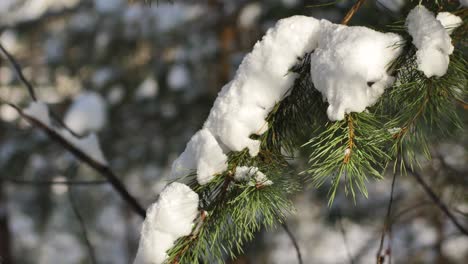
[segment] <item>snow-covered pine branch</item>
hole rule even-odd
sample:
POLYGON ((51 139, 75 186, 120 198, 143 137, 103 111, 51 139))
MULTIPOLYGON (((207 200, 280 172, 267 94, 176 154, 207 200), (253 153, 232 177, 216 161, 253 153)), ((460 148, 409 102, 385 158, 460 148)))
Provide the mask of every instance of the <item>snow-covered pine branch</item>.
MULTIPOLYGON (((197 184, 191 183, 200 194, 204 194, 203 185, 209 185, 218 178, 226 177, 226 181, 218 181, 221 195, 207 198, 209 204, 225 197, 225 192, 229 192, 230 178, 239 181, 253 177, 258 181, 266 181, 268 186, 275 183, 256 167, 241 166, 228 157, 233 153, 243 153, 243 159, 255 159, 262 150, 262 135, 272 127, 267 121, 275 106, 291 93, 297 76, 291 69, 298 63, 298 59, 310 52, 310 77, 315 88, 322 93, 323 99, 329 103, 327 114, 330 121, 343 120, 346 114, 362 112, 376 103, 388 87, 392 86, 395 80, 388 66, 401 55, 405 41, 401 36, 393 33, 382 33, 363 27, 350 27, 308 17, 294 16, 280 21, 255 45, 252 52, 245 57, 232 81, 223 87, 216 100, 203 129, 195 134, 180 157, 174 163, 171 175, 189 183, 183 176, 196 175, 197 184)), ((366 148, 351 150, 349 145, 336 145, 332 159, 339 162, 323 172, 325 165, 316 160, 323 177, 339 168, 343 162, 340 158, 353 152, 366 151, 375 155, 387 156, 382 150, 380 144, 376 149, 366 148)), ((361 138, 360 129, 374 128, 380 130, 379 123, 375 123, 372 116, 366 118, 362 116, 357 119, 356 131, 351 132, 361 138)), ((376 170, 371 163, 361 164, 357 162, 345 162, 346 166, 358 165, 366 168, 378 176, 381 172, 376 170)), ((408 22, 410 33, 424 31, 425 27, 408 22)), ((352 139, 342 139, 359 145, 368 143, 374 138, 364 136, 363 142, 352 139)), ((434 18, 433 22, 444 31, 440 33, 446 42, 448 35, 439 21, 434 18)), ((365 194, 365 187, 361 183, 365 175, 361 175, 356 179, 358 188, 365 194)), ((185 253, 185 249, 174 254, 172 260, 178 260, 185 253)), ((350 128, 346 125, 343 130, 336 130, 340 135, 351 136, 345 130, 350 128)), ((355 156, 366 163, 370 158, 363 154, 355 156)), ((415 43, 418 48, 426 47, 415 37, 415 43)), ((147 263, 162 263, 162 260, 146 259, 147 263)), ((383 129, 382 137, 390 138, 390 133, 383 129)), ((149 231, 145 222, 146 232, 160 228, 156 223, 149 231)), ((335 192, 340 181, 339 177, 334 179, 335 192)), ((324 148, 334 147, 325 141, 324 148)), ((331 158, 319 156, 322 161, 331 158)), ((337 122, 337 128, 341 128, 341 123, 337 122)), ((322 137, 327 137, 327 129, 322 137)), ((380 143, 386 141, 379 138, 380 143)), ((324 182, 324 177, 318 185, 324 182)), ((354 197, 353 184, 351 188, 354 197)))
POLYGON ((331 184, 331 198, 333 198, 345 174, 346 191, 355 196, 355 186, 366 195, 365 181, 368 173, 380 178, 386 165, 394 156, 392 143, 403 129, 398 113, 386 113, 382 111, 394 91, 409 85, 412 80, 402 75, 401 69, 423 72, 417 78, 444 77, 440 79, 429 79, 434 83, 460 78, 457 61, 450 63, 449 55, 453 52, 450 35, 462 23, 460 18, 443 11, 436 17, 422 6, 418 6, 409 13, 406 26, 412 39, 395 33, 383 33, 364 27, 349 27, 310 17, 296 16, 280 20, 263 38, 243 60, 233 79, 223 87, 202 129, 193 136, 185 150, 174 163, 171 175, 186 184, 183 188, 191 188, 199 197, 199 217, 195 226, 193 215, 176 221, 192 223, 192 231, 168 240, 160 232, 170 232, 156 222, 151 209, 143 228, 139 251, 148 250, 147 237, 152 237, 152 243, 164 245, 154 247, 159 257, 138 255, 136 263, 198 263, 201 259, 222 261, 225 255, 235 255, 261 226, 271 226, 284 219, 284 211, 291 210, 287 194, 295 190, 294 183, 297 178, 287 178, 287 158, 282 153, 292 145, 284 139, 284 134, 295 137, 298 131, 310 129, 312 136, 307 146, 311 155, 309 172, 317 185, 331 184), (283 123, 292 123, 305 117, 314 121, 289 128, 283 123), (319 119, 326 111, 329 121, 319 119), (409 66, 417 60, 417 68, 409 66), (329 104, 325 110, 322 100, 329 104), (404 61, 408 56, 416 59, 404 61), (159 237, 151 236, 158 231, 159 237))

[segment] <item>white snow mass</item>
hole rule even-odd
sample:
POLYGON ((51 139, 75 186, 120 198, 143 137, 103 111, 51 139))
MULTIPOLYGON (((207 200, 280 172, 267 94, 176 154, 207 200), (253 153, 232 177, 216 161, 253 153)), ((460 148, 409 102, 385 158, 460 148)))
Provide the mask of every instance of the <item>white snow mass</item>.
POLYGON ((442 25, 446 30, 449 35, 451 35, 456 28, 460 26, 463 22, 461 18, 448 12, 441 12, 437 14, 436 18, 442 25))
POLYGON ((85 154, 94 160, 102 165, 107 165, 107 161, 100 147, 99 140, 96 134, 92 133, 82 138, 78 138, 71 134, 68 130, 62 129, 59 130, 55 129, 57 133, 61 135, 68 142, 77 148, 85 154))
POLYGON ((172 166, 171 176, 176 178, 188 175, 196 170, 198 182, 203 185, 211 181, 215 174, 220 173, 227 169, 227 157, 210 131, 206 129, 202 129, 193 136, 187 145, 184 151, 174 162, 172 166))
MULTIPOLYGON (((263 186, 268 186, 273 184, 273 182, 267 178, 267 176, 263 173, 256 167, 238 166, 235 173, 234 178, 235 181, 248 181, 253 178, 254 179, 256 184, 260 184, 263 186)), ((252 185, 254 185, 253 182, 252 185)))
POLYGON ((294 16, 279 21, 274 28, 268 30, 263 39, 254 46, 253 51, 244 58, 235 75, 234 79, 223 87, 217 98, 203 127, 208 129, 223 146, 232 151, 240 151, 247 147, 251 156, 257 156, 260 146, 260 141, 249 138, 253 134, 260 135, 266 131, 267 125, 265 119, 276 103, 283 99, 292 85, 296 75, 287 71, 307 52, 314 49, 318 41, 319 21, 313 18, 302 16, 294 16))
POLYGON ((396 44, 402 40, 401 36, 391 33, 381 33, 365 27, 350 27, 343 25, 334 24, 322 19, 320 23, 321 35, 317 48, 311 56, 311 75, 314 85, 322 94, 324 98, 329 104, 327 111, 328 118, 332 121, 344 119, 345 113, 356 112, 362 112, 368 107, 374 104, 386 89, 393 84, 394 80, 387 72, 388 64, 400 54, 401 50, 396 44))
POLYGON ((198 207, 199 199, 198 195, 187 186, 183 184, 175 182, 167 186, 160 195, 159 200, 149 208, 142 228, 139 246, 134 264, 160 264, 164 262, 168 256, 167 252, 174 244, 176 240, 184 236, 189 236, 194 225, 194 221, 198 214, 198 207))
POLYGON ((80 150, 85 154, 94 160, 102 165, 107 165, 107 161, 102 152, 99 142, 98 137, 93 133, 85 137, 81 138, 76 137, 67 130, 58 128, 53 125, 50 118, 48 107, 44 102, 38 101, 37 102, 33 102, 26 108, 22 110, 23 114, 40 122, 44 125, 58 134, 69 143, 80 150))
POLYGON ((439 77, 443 76, 447 71, 449 62, 449 56, 454 50, 449 34, 445 29, 441 22, 436 19, 433 13, 429 11, 423 6, 419 5, 414 8, 408 15, 406 20, 406 24, 409 33, 413 39, 413 43, 418 50, 416 54, 417 58, 418 69, 424 73, 426 77, 438 76, 439 77))
POLYGON ((96 132, 102 129, 106 122, 106 104, 103 98, 98 94, 94 92, 85 92, 77 97, 72 104, 66 113, 64 119, 64 123, 73 131, 78 134, 83 134, 87 132, 96 132))
POLYGON ((51 127, 51 122, 47 105, 44 102, 38 101, 34 102, 31 102, 27 108, 23 109, 23 114, 36 120, 41 122, 42 124, 48 126, 46 127, 51 127))

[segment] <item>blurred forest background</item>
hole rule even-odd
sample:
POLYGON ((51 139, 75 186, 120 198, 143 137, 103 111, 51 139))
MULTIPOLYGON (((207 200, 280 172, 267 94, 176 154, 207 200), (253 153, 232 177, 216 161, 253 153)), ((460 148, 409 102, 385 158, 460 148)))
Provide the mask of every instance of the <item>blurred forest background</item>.
MULTIPOLYGON (((153 202, 167 182, 172 162, 184 148, 190 136, 201 127, 218 92, 230 79, 244 56, 269 28, 280 18, 301 14, 338 22, 355 1, 259 0, 231 0, 155 1, 150 5, 137 1, 129 4, 126 0, 0 0, 0 41, 19 61, 27 78, 35 85, 37 95, 59 114, 64 114, 75 97, 85 92, 98 93, 106 101, 107 121, 105 127, 99 132, 102 148, 111 165, 132 194, 146 207, 153 202)), ((90 263, 93 254, 98 264, 132 263, 136 251, 142 219, 132 211, 103 179, 88 167, 77 162, 73 156, 22 120, 13 109, 6 105, 0 105, 0 263, 65 263, 69 264, 90 263), (62 184, 53 182, 64 181, 89 181, 88 184, 62 184)), ((288 218, 288 225, 298 241, 305 263, 375 263, 390 195, 392 176, 382 181, 368 183, 369 199, 361 197, 355 202, 341 194, 330 209, 327 204, 326 188, 315 190, 310 188, 294 197, 298 213, 288 218)), ((436 206, 411 176, 397 176, 392 213, 392 245, 383 244, 384 250, 391 251, 393 263, 468 263, 468 237, 462 235, 436 206)), ((447 141, 432 147, 433 161, 422 161, 421 174, 462 224, 468 224, 468 172, 467 135, 459 135, 456 141, 447 141)), ((262 232, 246 249, 245 255, 231 263, 298 263, 294 248, 284 229, 262 232)), ((400 0, 367 1, 350 24, 379 28, 405 18, 408 1, 400 0)), ((0 98, 25 107, 30 101, 27 91, 3 56, 0 61, 0 98)), ((304 164, 304 159, 299 156, 295 161, 299 172, 304 164)))

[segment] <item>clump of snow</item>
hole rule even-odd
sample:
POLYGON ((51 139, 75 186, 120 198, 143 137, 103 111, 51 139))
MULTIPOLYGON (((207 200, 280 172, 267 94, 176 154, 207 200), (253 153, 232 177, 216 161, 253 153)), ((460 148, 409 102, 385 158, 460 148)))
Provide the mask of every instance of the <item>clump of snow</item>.
POLYGON ((190 82, 191 76, 190 78, 190 73, 188 69, 185 65, 181 64, 177 64, 173 66, 172 66, 169 71, 167 77, 167 83, 170 89, 174 90, 175 91, 179 91, 187 88, 190 82))
POLYGON ((97 136, 93 132, 85 137, 81 138, 76 137, 69 132, 69 131, 64 129, 56 130, 56 132, 62 136, 65 140, 80 150, 85 154, 90 157, 95 161, 103 165, 107 165, 107 161, 100 147, 99 141, 97 136))
POLYGON ((107 115, 106 110, 106 104, 103 98, 98 94, 94 92, 85 92, 77 97, 72 104, 65 115, 64 122, 70 129, 76 133, 81 134, 88 132, 95 132, 101 130, 105 124, 107 115))
POLYGON ((413 39, 413 43, 418 50, 416 54, 417 58, 418 69, 424 73, 426 77, 438 76, 439 77, 444 75, 448 68, 449 60, 449 56, 454 50, 449 34, 445 29, 441 22, 436 19, 433 13, 429 11, 423 6, 419 5, 414 8, 408 15, 406 21, 406 25, 409 33, 413 39))
POLYGON ((0 105, 0 119, 4 120, 2 121, 10 122, 16 120, 19 116, 17 111, 13 108, 8 105, 0 105))
POLYGON ((227 169, 227 157, 223 152, 223 151, 214 137, 208 129, 201 129, 191 138, 184 151, 175 161, 172 166, 171 177, 180 177, 185 176, 196 170, 197 174, 197 179, 200 184, 205 184, 212 180, 215 174, 220 173, 227 169))
POLYGON ((13 54, 17 53, 19 51, 19 47, 21 46, 20 42, 18 39, 18 35, 16 31, 12 30, 6 30, 0 34, 0 41, 6 50, 13 54))
POLYGON ((249 138, 253 134, 260 135, 266 131, 267 127, 266 117, 276 104, 285 96, 297 76, 293 73, 288 73, 289 69, 307 52, 312 50, 317 46, 319 27, 319 21, 311 17, 299 16, 294 16, 279 21, 274 28, 269 29, 261 41, 256 43, 251 53, 246 56, 237 71, 233 80, 224 86, 218 96, 204 125, 223 146, 233 151, 240 151, 247 147, 251 156, 257 156, 260 146, 260 141, 249 138))
POLYGON ((111 87, 106 97, 106 98, 109 103, 109 104, 114 105, 119 103, 124 99, 125 95, 125 89, 122 85, 118 84, 111 87))
POLYGON ((135 93, 136 98, 140 100, 145 99, 153 98, 157 96, 159 88, 158 83, 152 76, 149 76, 141 83, 137 89, 136 94, 135 93))
POLYGON ((386 89, 393 84, 394 78, 387 73, 388 64, 399 55, 401 50, 396 44, 402 40, 401 36, 391 33, 381 33, 365 27, 350 27, 331 23, 325 20, 320 20, 321 34, 318 47, 311 56, 311 75, 314 85, 322 94, 324 98, 329 104, 327 111, 328 118, 333 121, 342 120, 346 113, 363 111, 368 107, 374 104, 386 89))
POLYGON ((448 12, 441 12, 437 14, 436 18, 442 25, 446 30, 449 35, 452 34, 455 29, 460 26, 463 22, 461 18, 448 12))
POLYGON ((187 186, 183 184, 175 182, 167 186, 160 195, 159 200, 148 209, 146 218, 143 224, 139 246, 136 258, 133 264, 162 264, 168 257, 167 252, 174 244, 176 240, 184 236, 189 236, 194 225, 194 221, 198 214, 198 207, 199 199, 198 195, 187 186))
POLYGON ((38 101, 34 101, 36 102, 31 102, 29 106, 27 108, 23 109, 23 114, 24 114, 29 117, 41 122, 44 125, 50 127, 51 125, 51 120, 49 115, 49 111, 47 106, 44 102, 38 101))
POLYGON ((267 178, 267 176, 263 173, 256 167, 238 166, 235 173, 234 178, 235 181, 248 181, 253 178, 254 182, 255 180, 255 184, 251 182, 249 183, 252 185, 259 184, 263 186, 268 186, 273 184, 273 182, 267 178))
MULTIPOLYGON (((100 147, 99 141, 97 136, 93 133, 92 133, 85 137, 81 138, 76 137, 67 130, 65 129, 60 129, 54 126, 51 121, 48 108, 45 103, 40 101, 36 101, 31 103, 27 108, 23 109, 23 114, 40 122, 54 131, 58 134, 64 139, 72 145, 79 149, 85 154, 94 160, 102 165, 107 165, 107 161, 104 156, 100 147)), ((82 131, 75 128, 71 122, 67 125, 74 128, 78 131, 82 131)), ((93 118, 93 114, 88 117, 93 118)), ((90 109, 85 109, 86 112, 90 109)))
POLYGON ((248 4, 244 7, 241 10, 238 18, 238 22, 239 26, 245 28, 249 28, 255 25, 257 22, 259 18, 262 13, 262 7, 260 3, 258 2, 255 2, 248 4))
MULTIPOLYGON (((52 193, 54 193, 56 195, 62 195, 68 192, 69 189, 67 184, 54 184, 51 187, 52 193)), ((67 178, 63 176, 55 176, 54 178, 54 182, 63 182, 65 183, 67 180, 67 178)))

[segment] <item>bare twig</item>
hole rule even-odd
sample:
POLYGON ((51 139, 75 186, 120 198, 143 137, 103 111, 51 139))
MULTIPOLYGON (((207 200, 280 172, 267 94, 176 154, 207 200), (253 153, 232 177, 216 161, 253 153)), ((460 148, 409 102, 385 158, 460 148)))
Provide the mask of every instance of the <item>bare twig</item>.
POLYGON ((452 214, 447 206, 437 195, 425 181, 420 173, 414 170, 409 166, 405 165, 406 170, 410 172, 410 174, 414 176, 416 180, 422 187, 431 200, 437 205, 440 209, 449 219, 461 233, 468 236, 468 229, 461 224, 453 214, 452 214))
POLYGON ((433 206, 433 203, 430 201, 422 201, 422 202, 409 206, 408 207, 401 210, 394 215, 391 220, 392 224, 396 223, 398 219, 400 219, 405 215, 414 212, 418 212, 416 211, 429 206, 433 206))
MULTIPOLYGON (((16 73, 21 81, 27 88, 29 94, 33 101, 37 101, 38 100, 33 87, 31 83, 27 80, 22 71, 21 67, 15 58, 3 47, 1 43, 0 44, 0 51, 2 52, 12 65, 16 73)), ((58 116, 58 115, 51 111, 50 110, 50 115, 51 115, 55 122, 72 134, 74 136, 79 138, 83 136, 76 133, 65 124, 58 116)))
POLYGON ((81 230, 84 240, 85 243, 88 250, 90 260, 92 264, 97 264, 93 247, 88 236, 86 226, 83 218, 79 211, 79 209, 72 192, 72 188, 71 187, 68 191, 68 196, 71 206, 72 209, 80 225, 81 230))
POLYGON ((132 195, 128 191, 120 180, 112 170, 106 165, 104 165, 96 161, 79 149, 66 140, 63 136, 58 133, 53 129, 48 126, 43 124, 37 120, 26 115, 17 107, 14 108, 18 111, 21 116, 27 120, 34 126, 40 129, 46 133, 51 140, 59 144, 73 154, 77 158, 81 161, 88 165, 96 171, 106 178, 106 179, 120 195, 122 199, 126 201, 130 205, 133 210, 143 218, 146 216, 146 211, 132 195))
POLYGON ((297 241, 293 233, 291 232, 286 223, 282 223, 282 227, 285 231, 289 237, 296 251, 297 256, 299 264, 303 264, 302 255, 297 241))
POLYGON ((341 23, 341 24, 346 25, 348 24, 351 19, 360 7, 364 4, 365 0, 358 0, 348 12, 343 19, 341 23))
POLYGON ((10 62, 15 70, 15 71, 20 79, 26 86, 30 95, 34 101, 37 101, 37 98, 34 90, 32 86, 25 77, 21 69, 21 67, 17 61, 15 59, 4 47, 0 42, 0 49, 5 56, 10 62))
MULTIPOLYGON (((376 258, 377 260, 377 264, 383 264, 383 263, 385 259, 385 255, 383 254, 382 253, 385 236, 388 233, 391 238, 392 222, 390 217, 391 215, 391 211, 394 198, 394 189, 396 181, 396 176, 397 172, 395 168, 392 180, 391 190, 389 204, 388 204, 386 216, 383 230, 382 231, 379 247, 376 258)), ((389 253, 389 258, 391 258, 391 250, 389 250, 388 255, 389 253)), ((390 242, 389 240, 389 248, 390 246, 391 240, 390 242)), ((390 264, 391 264, 391 259, 389 260, 390 264)), ((398 158, 396 162, 398 162, 398 158)))

